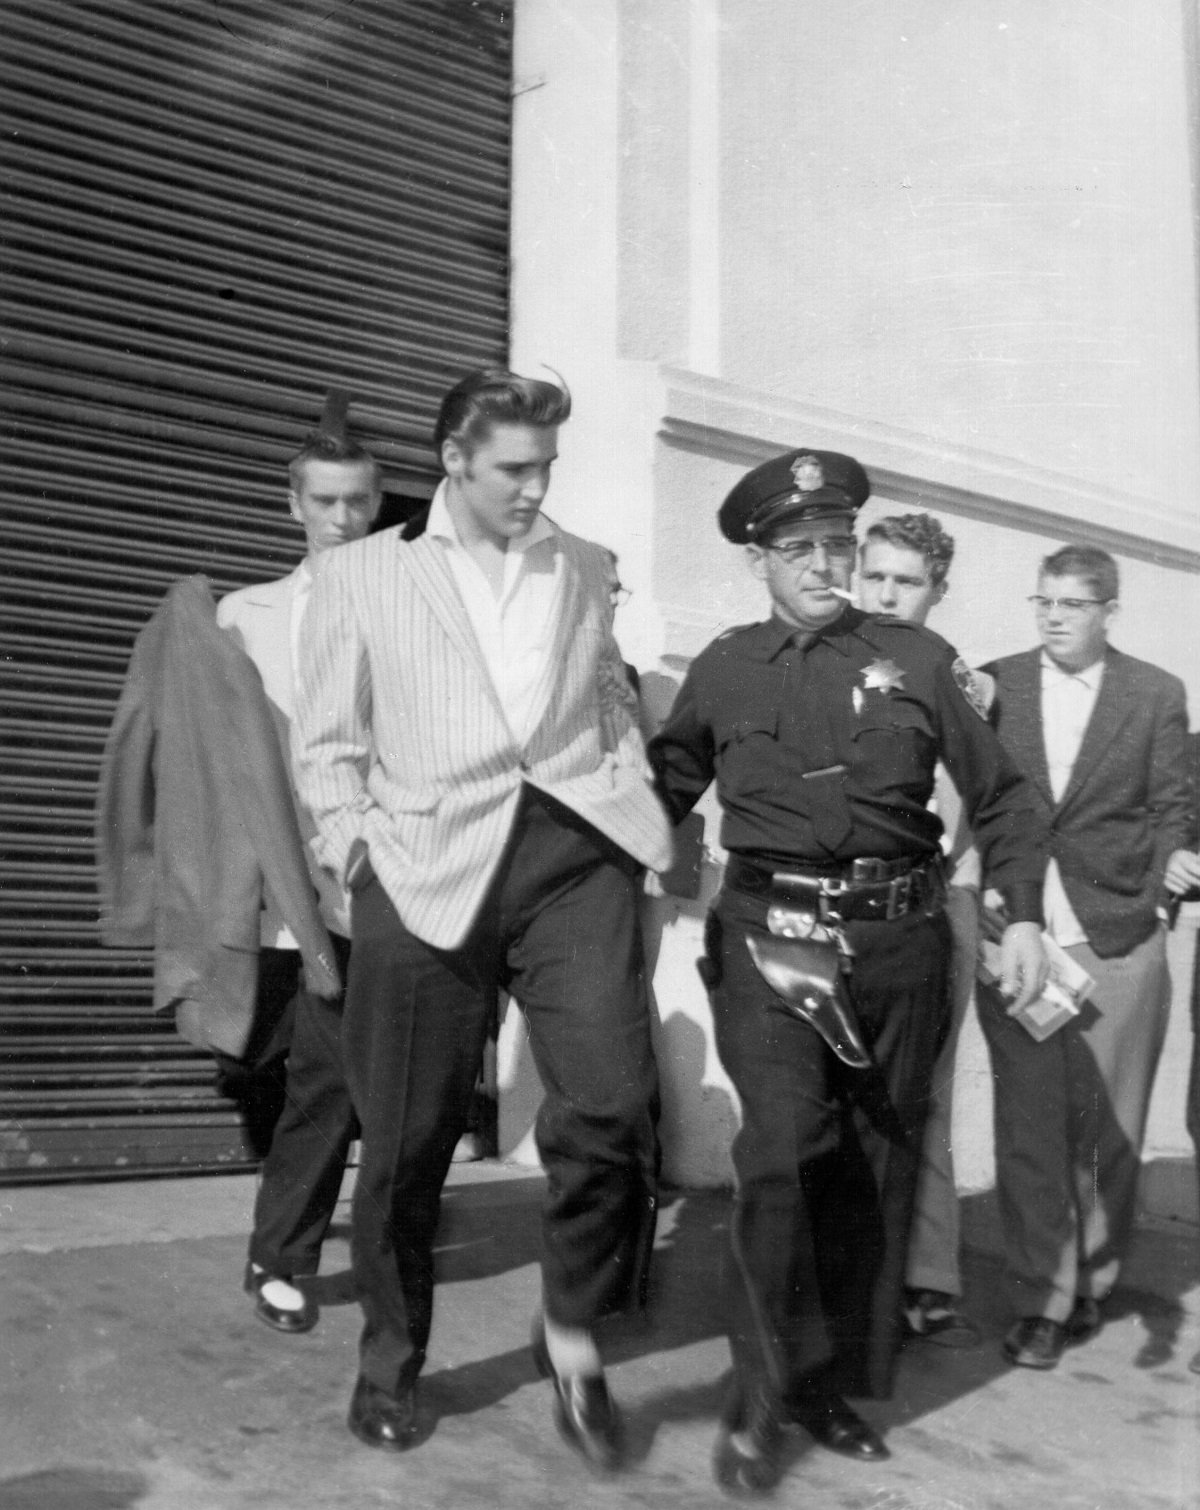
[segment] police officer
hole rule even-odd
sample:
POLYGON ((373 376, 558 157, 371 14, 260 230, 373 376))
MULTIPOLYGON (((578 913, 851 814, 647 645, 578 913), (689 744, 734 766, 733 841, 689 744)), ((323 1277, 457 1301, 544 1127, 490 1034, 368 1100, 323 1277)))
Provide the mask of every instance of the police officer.
POLYGON ((867 615, 850 606, 855 515, 871 491, 865 470, 850 456, 802 448, 755 468, 734 487, 718 513, 722 533, 745 547, 751 569, 770 592, 771 618, 724 634, 696 657, 665 726, 649 747, 659 793, 677 823, 715 778, 723 812, 722 843, 729 853, 724 885, 709 915, 703 971, 711 995, 718 1052, 742 1102, 743 1120, 733 1151, 738 1180, 729 1320, 735 1381, 718 1438, 714 1466, 719 1483, 741 1493, 767 1492, 781 1476, 782 1425, 795 1420, 824 1446, 865 1461, 889 1456, 883 1442, 843 1396, 889 1394, 898 1339, 905 1256, 932 1066, 948 1026, 950 935, 943 909, 939 819, 927 807, 940 757, 962 793, 973 831, 1013 919, 1003 942, 1004 985, 1016 1009, 1038 995, 1046 972, 1040 941, 1040 854, 1028 838, 1030 809, 1025 783, 989 728, 966 666, 939 636, 913 623, 867 615))

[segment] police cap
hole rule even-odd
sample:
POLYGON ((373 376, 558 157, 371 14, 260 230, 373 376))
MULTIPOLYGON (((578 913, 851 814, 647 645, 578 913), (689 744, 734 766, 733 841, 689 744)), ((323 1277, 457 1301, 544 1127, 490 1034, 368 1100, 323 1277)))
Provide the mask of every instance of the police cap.
POLYGON ((718 524, 725 537, 736 543, 758 542, 784 524, 831 514, 845 514, 851 522, 871 492, 867 472, 854 458, 840 453, 802 448, 790 451, 751 470, 731 490, 718 512, 718 524))

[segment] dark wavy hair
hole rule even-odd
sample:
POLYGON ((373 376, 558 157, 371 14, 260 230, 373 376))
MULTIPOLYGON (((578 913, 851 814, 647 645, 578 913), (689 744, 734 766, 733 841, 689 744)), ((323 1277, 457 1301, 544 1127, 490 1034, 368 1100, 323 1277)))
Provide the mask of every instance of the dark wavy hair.
POLYGON ((504 424, 544 427, 556 426, 566 421, 571 413, 571 395, 566 385, 525 377, 503 369, 481 369, 467 375, 444 395, 433 434, 434 445, 440 456, 444 442, 453 441, 467 456, 488 436, 494 426, 504 424))
POLYGON ((955 540, 945 531, 936 517, 927 513, 913 513, 904 515, 886 516, 878 520, 867 529, 863 543, 864 547, 869 540, 876 539, 900 549, 912 550, 922 555, 927 564, 930 581, 939 586, 946 579, 955 551, 955 540))

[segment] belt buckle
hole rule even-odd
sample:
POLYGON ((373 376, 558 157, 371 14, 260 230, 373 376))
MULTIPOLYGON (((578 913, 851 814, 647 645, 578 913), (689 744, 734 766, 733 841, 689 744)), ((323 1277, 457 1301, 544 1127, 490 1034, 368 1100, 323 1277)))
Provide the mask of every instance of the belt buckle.
POLYGON ((853 888, 852 884, 842 877, 819 877, 818 914, 822 922, 827 922, 838 927, 844 922, 836 900, 853 888))
POLYGON ((914 872, 910 870, 903 875, 893 878, 889 885, 887 897, 886 920, 890 921, 907 914, 911 907, 914 872))

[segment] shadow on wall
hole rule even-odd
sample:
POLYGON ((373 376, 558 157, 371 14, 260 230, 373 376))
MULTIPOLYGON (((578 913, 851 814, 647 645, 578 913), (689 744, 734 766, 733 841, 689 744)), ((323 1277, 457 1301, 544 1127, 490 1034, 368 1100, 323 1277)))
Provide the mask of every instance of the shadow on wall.
MULTIPOLYGON (((664 1178, 690 1188, 723 1188, 733 1183, 729 1147, 741 1121, 737 1103, 716 1055, 706 993, 695 966, 702 951, 703 922, 720 883, 724 867, 706 850, 701 865, 699 893, 695 898, 646 896, 641 913, 654 1047, 660 1073, 662 1112, 660 1124, 664 1178)), ((507 1162, 532 1168, 540 1166, 534 1139, 534 1123, 543 1093, 529 1044, 527 1025, 517 1003, 510 1000, 503 1011, 497 1047, 498 1155, 507 1162)), ((666 677, 659 678, 668 688, 675 686, 666 677)))
POLYGON ((1138 1201, 1139 1215, 1189 1224, 1196 1229, 1197 1247, 1200 1251, 1200 1171, 1195 1158, 1182 1155, 1147 1158, 1143 1164, 1139 1181, 1138 1201))
MULTIPOLYGON (((655 1051, 659 1063, 663 1102, 660 1129, 664 1169, 678 1173, 689 1183, 691 1170, 707 1172, 729 1168, 732 1177, 729 1148, 741 1122, 738 1108, 730 1092, 710 1079, 710 1041, 702 1026, 681 1011, 662 1018, 656 1013, 652 1019, 655 1051)), ((712 1186, 711 1173, 704 1183, 712 1186)))

